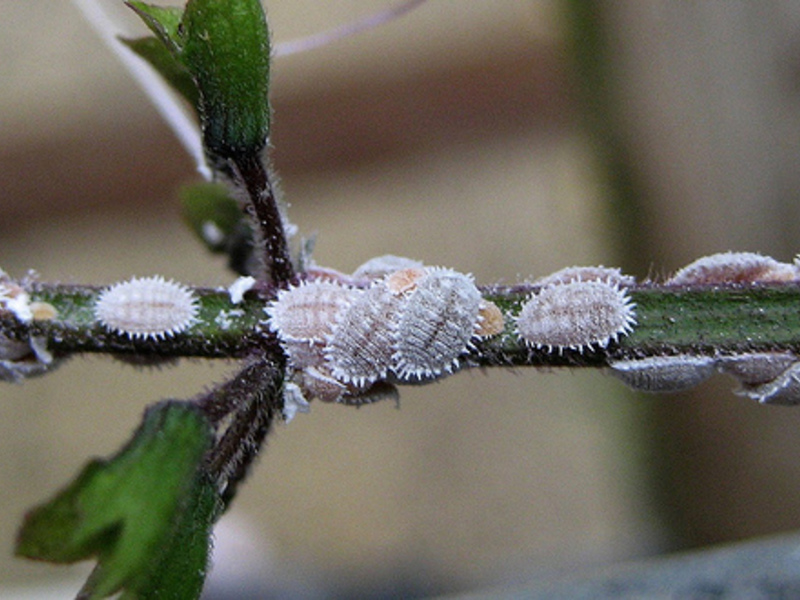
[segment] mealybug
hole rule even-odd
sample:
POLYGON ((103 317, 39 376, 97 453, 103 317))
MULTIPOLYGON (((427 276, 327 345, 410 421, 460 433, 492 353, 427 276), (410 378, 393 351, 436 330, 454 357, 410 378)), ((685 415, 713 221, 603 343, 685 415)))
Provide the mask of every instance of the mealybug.
POLYGON ((676 392, 691 388, 708 378, 714 373, 714 359, 702 356, 678 355, 676 356, 657 356, 639 359, 617 361, 610 363, 610 372, 630 387, 637 390, 651 392, 676 392))
POLYGON ((755 253, 747 252, 726 252, 703 257, 678 270, 666 284, 718 284, 729 283, 782 282, 793 281, 798 278, 798 269, 796 265, 779 262, 772 258, 755 253))
POLYGON ((631 331, 635 322, 635 307, 626 292, 615 283, 602 280, 579 281, 575 280, 564 283, 555 283, 544 287, 525 302, 516 320, 518 334, 529 346, 562 352, 565 348, 580 351, 596 346, 604 347, 631 331))
POLYGON ((402 307, 394 334, 394 352, 392 356, 392 370, 400 380, 423 380, 451 372, 458 364, 458 357, 468 349, 470 340, 475 334, 482 298, 471 277, 446 268, 428 268, 420 279, 416 280, 402 307))
POLYGON ((181 333, 194 323, 199 310, 198 301, 193 292, 184 285, 156 276, 155 277, 137 278, 115 284, 101 292, 96 301, 94 313, 96 318, 105 328, 132 338, 148 338, 157 339, 181 333))

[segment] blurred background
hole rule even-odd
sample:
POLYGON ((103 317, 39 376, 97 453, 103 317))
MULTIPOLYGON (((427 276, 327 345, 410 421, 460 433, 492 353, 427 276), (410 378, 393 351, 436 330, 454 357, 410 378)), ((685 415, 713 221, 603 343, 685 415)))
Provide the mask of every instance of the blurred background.
MULTIPOLYGON (((473 273, 482 285, 537 277, 569 265, 614 264, 641 278, 663 276, 702 255, 727 250, 759 251, 789 261, 797 251, 800 172, 800 6, 795 2, 624 0, 602 3, 574 0, 435 1, 389 25, 311 52, 277 59, 274 69, 274 154, 292 219, 305 235, 318 232, 317 262, 349 272, 372 256, 391 252, 473 273)), ((800 408, 761 407, 732 393, 733 382, 717 377, 689 394, 638 397, 599 372, 544 372, 532 370, 462 373, 436 385, 402 390, 400 407, 387 403, 357 409, 316 404, 310 413, 274 430, 249 481, 218 527, 214 570, 207 597, 421 597, 517 583, 561 571, 798 528, 800 516, 794 501, 800 488, 800 408)), ((159 274, 192 284, 225 285, 234 280, 221 259, 207 255, 181 222, 175 190, 197 177, 193 164, 130 78, 69 2, 0 0, 0 266, 15 277, 34 269, 45 280, 104 284, 136 275, 159 274)), ((75 591, 90 565, 67 568, 33 564, 11 557, 16 529, 26 509, 50 496, 92 456, 111 454, 129 437, 146 405, 163 397, 187 398, 236 369, 234 364, 188 362, 171 369, 141 371, 102 357, 78 357, 48 377, 0 389, 0 598, 21 598, 23 589, 75 591)), ((274 37, 280 42, 340 25, 390 4, 379 0, 271 0, 267 5, 274 37)))

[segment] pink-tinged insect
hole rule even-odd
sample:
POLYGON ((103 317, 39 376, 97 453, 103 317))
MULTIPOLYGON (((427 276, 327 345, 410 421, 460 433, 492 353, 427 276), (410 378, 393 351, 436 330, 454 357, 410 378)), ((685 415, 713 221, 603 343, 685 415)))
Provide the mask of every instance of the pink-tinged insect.
POLYGON ((747 252, 725 252, 702 257, 679 270, 668 280, 666 284, 713 284, 736 283, 753 283, 760 282, 767 283, 796 281, 800 272, 795 264, 782 263, 772 258, 755 253, 747 252))

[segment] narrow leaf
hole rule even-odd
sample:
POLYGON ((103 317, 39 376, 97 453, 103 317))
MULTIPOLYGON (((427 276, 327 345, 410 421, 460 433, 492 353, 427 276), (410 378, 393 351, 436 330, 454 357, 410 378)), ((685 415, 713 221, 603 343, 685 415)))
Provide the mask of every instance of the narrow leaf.
POLYGON ((199 93, 191 75, 181 61, 157 38, 150 36, 136 39, 120 38, 120 41, 149 63, 172 87, 199 112, 199 93))
POLYGON ((179 28, 183 15, 183 9, 179 7, 168 7, 154 6, 141 1, 131 0, 125 3, 133 9, 142 20, 158 38, 164 46, 176 55, 180 52, 182 45, 182 39, 179 33, 179 28))

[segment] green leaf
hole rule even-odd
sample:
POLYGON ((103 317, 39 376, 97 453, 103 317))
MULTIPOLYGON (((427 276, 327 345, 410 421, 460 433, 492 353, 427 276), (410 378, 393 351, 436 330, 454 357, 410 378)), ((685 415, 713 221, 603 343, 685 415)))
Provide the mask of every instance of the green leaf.
POLYGON ((183 17, 183 9, 179 7, 164 7, 151 5, 147 3, 135 0, 131 0, 125 3, 135 11, 142 20, 158 38, 166 48, 176 55, 180 53, 183 41, 179 31, 181 21, 183 17))
POLYGON ((121 42, 125 44, 146 61, 177 91, 199 112, 199 93, 196 85, 191 75, 183 63, 157 38, 149 36, 144 38, 130 39, 120 38, 121 42))
POLYGON ((125 589, 124 598, 162 597, 167 598, 192 598, 198 596, 205 576, 211 527, 219 509, 218 497, 212 484, 203 477, 200 466, 213 440, 213 433, 205 418, 188 403, 163 402, 147 410, 142 424, 130 442, 114 458, 90 462, 73 482, 51 500, 28 514, 20 532, 16 549, 18 556, 66 564, 96 556, 99 563, 82 590, 83 598, 102 598, 125 589))
POLYGON ((269 84, 270 48, 266 18, 260 0, 188 0, 182 22, 184 39, 182 56, 200 91, 200 110, 206 151, 215 163, 257 156, 265 148, 270 129, 269 84))
POLYGON ((202 182, 183 186, 180 191, 180 197, 183 216, 190 227, 209 249, 214 252, 226 252, 230 241, 242 224, 249 225, 245 215, 235 198, 232 197, 229 188, 223 184, 202 182))

